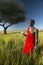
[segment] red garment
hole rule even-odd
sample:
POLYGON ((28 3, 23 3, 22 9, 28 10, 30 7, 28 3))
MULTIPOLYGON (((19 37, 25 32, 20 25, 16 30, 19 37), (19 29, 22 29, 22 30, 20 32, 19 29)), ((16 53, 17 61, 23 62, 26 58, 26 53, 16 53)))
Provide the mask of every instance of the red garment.
POLYGON ((25 41, 25 45, 23 49, 23 52, 24 54, 28 54, 29 55, 31 51, 32 53, 34 48, 35 42, 35 33, 32 33, 29 31, 29 27, 27 31, 27 36, 25 41))

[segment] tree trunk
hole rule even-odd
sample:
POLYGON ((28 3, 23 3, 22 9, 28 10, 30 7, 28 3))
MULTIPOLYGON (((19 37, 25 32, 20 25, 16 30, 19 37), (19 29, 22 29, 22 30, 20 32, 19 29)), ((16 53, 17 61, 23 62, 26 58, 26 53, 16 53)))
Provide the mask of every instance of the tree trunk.
POLYGON ((8 30, 4 28, 4 34, 7 34, 7 31, 5 30, 8 30))
POLYGON ((4 24, 0 24, 0 27, 1 25, 4 29, 4 34, 7 34, 7 31, 6 31, 8 27, 12 26, 11 25, 7 25, 5 28, 6 21, 4 24))

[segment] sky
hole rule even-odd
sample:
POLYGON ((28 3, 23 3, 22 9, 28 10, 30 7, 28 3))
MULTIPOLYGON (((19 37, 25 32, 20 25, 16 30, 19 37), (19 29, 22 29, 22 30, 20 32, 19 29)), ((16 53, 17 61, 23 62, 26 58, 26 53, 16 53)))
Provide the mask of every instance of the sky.
MULTIPOLYGON (((38 29, 43 29, 43 0, 16 0, 24 4, 24 9, 25 7, 27 19, 23 22, 21 23, 16 24, 18 25, 14 25, 8 28, 8 30, 23 30, 27 29, 29 20, 32 19, 36 20, 35 21, 35 27, 38 29)), ((4 28, 0 26, 0 31, 4 30, 2 29, 4 28)))

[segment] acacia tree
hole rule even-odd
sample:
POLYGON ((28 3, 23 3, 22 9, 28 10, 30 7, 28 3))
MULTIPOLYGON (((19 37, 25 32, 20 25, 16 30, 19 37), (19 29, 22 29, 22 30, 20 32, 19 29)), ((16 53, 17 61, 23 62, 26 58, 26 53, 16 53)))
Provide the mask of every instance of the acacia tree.
POLYGON ((14 24, 16 24, 24 21, 25 19, 25 11, 22 5, 16 1, 10 0, 7 1, 7 0, 4 1, 2 0, 2 3, 0 0, 0 27, 1 25, 4 29, 4 34, 6 34, 6 32, 7 28, 13 25, 14 24), (7 23, 9 23, 6 27, 5 24, 7 23), (1 24, 2 23, 4 24, 1 24))

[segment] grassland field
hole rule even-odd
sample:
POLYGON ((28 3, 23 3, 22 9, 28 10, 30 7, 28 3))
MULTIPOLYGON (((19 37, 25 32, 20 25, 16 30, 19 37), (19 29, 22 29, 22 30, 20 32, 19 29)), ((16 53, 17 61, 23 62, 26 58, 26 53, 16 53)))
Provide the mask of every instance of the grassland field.
POLYGON ((13 34, 10 33, 5 35, 5 34, 0 33, 0 65, 43 65, 43 31, 40 31, 38 35, 38 47, 36 51, 33 56, 33 59, 30 59, 30 57, 26 55, 24 55, 22 51, 23 49, 23 47, 25 43, 24 44, 25 38, 25 36, 21 35, 23 34, 17 33, 11 33, 13 34), (27 61, 28 61, 28 62, 27 63, 27 61))

